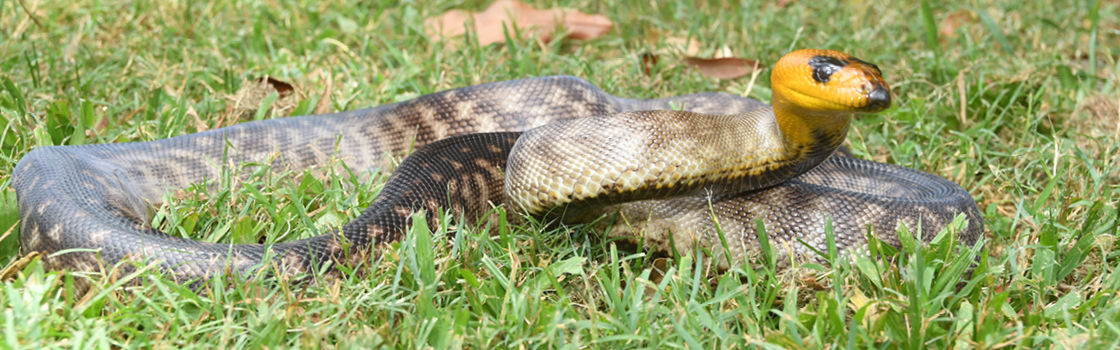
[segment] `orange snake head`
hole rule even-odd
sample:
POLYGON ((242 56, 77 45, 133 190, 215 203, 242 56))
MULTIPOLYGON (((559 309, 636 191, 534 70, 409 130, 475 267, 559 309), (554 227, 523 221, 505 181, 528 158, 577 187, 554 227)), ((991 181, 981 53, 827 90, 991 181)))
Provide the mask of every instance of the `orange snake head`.
POLYGON ((771 78, 775 108, 782 107, 793 113, 803 115, 840 114, 858 114, 879 112, 889 107, 891 103, 891 96, 888 84, 884 80, 880 69, 875 65, 841 52, 830 50, 798 50, 785 55, 775 66, 771 78))
POLYGON ((891 93, 877 66, 841 52, 830 50, 800 50, 786 54, 775 66, 771 77, 773 111, 786 146, 792 149, 802 149, 817 155, 829 154, 842 143, 846 136, 852 115, 881 112, 891 105, 891 93))

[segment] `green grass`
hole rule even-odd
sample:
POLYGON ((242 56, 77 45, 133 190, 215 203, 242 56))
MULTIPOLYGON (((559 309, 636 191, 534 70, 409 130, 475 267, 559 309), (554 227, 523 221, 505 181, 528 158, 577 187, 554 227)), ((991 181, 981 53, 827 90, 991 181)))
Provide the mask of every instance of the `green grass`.
MULTIPOLYGON (((749 77, 728 81, 706 79, 684 68, 665 42, 672 37, 692 37, 702 42, 702 56, 726 50, 769 66, 791 47, 840 49, 881 66, 899 99, 889 111, 857 120, 848 140, 856 155, 932 172, 961 184, 973 194, 985 215, 987 238, 983 247, 960 247, 947 236, 924 248, 872 246, 896 257, 895 261, 860 259, 804 265, 794 272, 774 272, 765 261, 716 274, 704 255, 690 254, 666 261, 664 278, 656 278, 651 257, 614 244, 583 228, 552 232, 531 225, 502 228, 495 237, 470 228, 452 238, 421 225, 380 260, 372 261, 365 275, 299 286, 220 281, 200 295, 147 271, 98 279, 102 292, 81 298, 69 286, 74 276, 30 266, 24 275, 0 286, 0 348, 142 347, 179 348, 269 347, 526 348, 530 347, 663 348, 791 347, 958 348, 1108 348, 1120 345, 1120 249, 1116 241, 1120 192, 1120 78, 1120 5, 1115 2, 1004 1, 969 3, 855 1, 840 5, 801 0, 781 9, 772 2, 636 1, 630 2, 558 1, 558 5, 606 15, 617 25, 607 37, 584 42, 513 39, 502 45, 445 47, 424 35, 423 19, 453 8, 482 9, 485 1, 323 3, 297 0, 254 2, 0 0, 0 235, 18 221, 10 173, 23 154, 41 145, 148 141, 219 127, 259 115, 229 108, 246 79, 266 74, 294 84, 302 91, 286 102, 298 115, 314 109, 331 76, 330 111, 349 110, 399 101, 435 91, 492 81, 553 74, 580 75, 617 96, 658 97, 705 91, 729 91, 769 101, 767 70, 751 86, 749 77), (647 50, 659 54, 659 65, 647 77, 640 55, 647 50), (969 276, 962 267, 980 255, 980 266, 969 276), (951 32, 940 28, 953 17, 961 25, 951 32), (141 280, 141 286, 114 287, 141 280)), ((307 237, 355 217, 377 195, 383 176, 358 183, 345 173, 311 178, 265 174, 245 180, 247 185, 206 194, 189 189, 156 213, 156 223, 172 233, 209 241, 240 242, 307 237)), ((0 242, 0 264, 16 257, 15 233, 0 242)), ((280 117, 273 109, 259 117, 280 117)))

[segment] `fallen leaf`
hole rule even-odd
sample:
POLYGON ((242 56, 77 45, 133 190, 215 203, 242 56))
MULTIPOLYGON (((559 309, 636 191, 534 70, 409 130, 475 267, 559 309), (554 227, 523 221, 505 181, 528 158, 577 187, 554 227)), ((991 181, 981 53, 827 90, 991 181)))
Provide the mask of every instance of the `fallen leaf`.
POLYGON ((956 38, 958 28, 968 23, 972 22, 973 13, 968 10, 960 10, 950 14, 941 20, 938 26, 939 28, 939 37, 942 41, 949 39, 956 38))
POLYGON ((708 59, 692 57, 686 57, 685 60, 686 65, 693 67, 699 70, 702 75, 713 78, 722 79, 732 79, 744 76, 750 73, 754 68, 757 63, 756 61, 740 58, 729 57, 708 59))
POLYGON ((641 56, 643 68, 644 71, 647 76, 652 75, 652 69, 657 65, 658 61, 658 57, 654 54, 648 51, 642 53, 641 56))
POLYGON ((818 291, 827 289, 827 287, 823 285, 819 282, 815 276, 806 276, 801 278, 802 285, 811 289, 818 291))
POLYGON ((515 0, 498 0, 493 3, 483 12, 472 14, 462 10, 451 10, 440 16, 426 19, 425 26, 428 35, 439 40, 464 34, 467 22, 473 22, 479 44, 486 45, 504 41, 507 28, 512 35, 514 28, 521 33, 535 34, 546 43, 553 39, 553 31, 560 25, 567 33, 567 37, 579 40, 586 40, 601 37, 610 31, 613 24, 606 16, 586 14, 575 10, 562 10, 558 9, 540 10, 515 0))
POLYGON ((254 80, 258 83, 266 83, 276 90, 281 98, 286 97, 295 91, 294 87, 290 84, 286 82, 273 78, 269 76, 264 77, 254 80))

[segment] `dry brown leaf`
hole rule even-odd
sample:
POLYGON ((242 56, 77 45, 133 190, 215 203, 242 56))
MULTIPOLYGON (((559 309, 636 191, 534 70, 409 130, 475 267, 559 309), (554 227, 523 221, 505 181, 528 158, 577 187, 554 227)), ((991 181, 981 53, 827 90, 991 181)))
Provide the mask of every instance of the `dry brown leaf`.
POLYGON ((648 76, 652 75, 652 69, 657 65, 658 61, 658 57, 654 54, 650 52, 645 52, 641 54, 642 63, 644 72, 648 76))
POLYGON ((269 76, 264 77, 254 80, 258 83, 266 83, 278 92, 279 97, 282 98, 286 97, 291 94, 295 91, 294 87, 290 84, 286 82, 273 78, 269 76))
POLYGON ((819 282, 815 276, 809 275, 811 276, 805 276, 801 278, 801 285, 817 291, 828 289, 819 282))
POLYGON ((505 41, 505 27, 512 33, 515 25, 518 32, 534 34, 547 43, 553 39, 553 31, 560 25, 566 31, 568 37, 579 40, 586 40, 601 37, 610 31, 613 24, 606 16, 586 14, 575 10, 562 10, 558 9, 540 10, 515 0, 498 0, 482 12, 471 14, 462 10, 451 10, 440 16, 425 19, 425 27, 428 35, 439 40, 465 33, 465 23, 473 21, 479 44, 484 45, 505 41))
POLYGON ((957 29, 966 24, 971 22, 973 14, 971 10, 960 10, 950 14, 941 20, 938 26, 939 28, 939 38, 943 41, 947 39, 951 39, 957 37, 957 29))
POLYGON ((686 64, 699 70, 702 75, 713 78, 722 79, 732 79, 744 76, 750 73, 758 62, 752 60, 732 57, 708 59, 692 57, 685 57, 686 64))

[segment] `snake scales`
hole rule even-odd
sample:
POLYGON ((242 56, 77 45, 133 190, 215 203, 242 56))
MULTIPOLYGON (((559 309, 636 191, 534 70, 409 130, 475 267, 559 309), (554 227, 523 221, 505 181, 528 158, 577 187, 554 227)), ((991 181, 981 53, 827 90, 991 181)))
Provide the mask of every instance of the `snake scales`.
POLYGON ((961 242, 972 244, 984 231, 976 204, 960 186, 937 176, 901 167, 832 154, 846 134, 851 114, 880 111, 889 104, 889 93, 877 67, 838 52, 802 50, 786 56, 773 71, 774 107, 725 93, 704 93, 660 99, 638 100, 615 97, 576 77, 544 77, 491 83, 430 94, 401 103, 332 114, 259 121, 150 142, 36 148, 19 161, 13 177, 21 219, 21 250, 41 252, 47 268, 95 271, 125 259, 157 261, 163 272, 185 281, 201 281, 220 274, 255 272, 267 258, 289 276, 318 270, 326 262, 353 264, 380 245, 400 239, 415 212, 424 211, 433 223, 440 208, 451 208, 456 216, 477 224, 490 219, 487 213, 500 204, 537 215, 575 219, 616 213, 619 224, 604 228, 610 236, 640 237, 650 249, 688 251, 697 243, 721 252, 712 217, 718 219, 733 258, 740 261, 757 250, 756 219, 761 220, 780 254, 807 254, 810 250, 797 240, 822 251, 825 247, 824 222, 830 216, 839 248, 860 247, 870 227, 889 243, 898 244, 893 232, 900 223, 936 233, 960 213, 971 223, 957 233, 961 242), (225 170, 246 176, 253 170, 247 162, 271 163, 271 169, 298 170, 328 166, 332 159, 341 159, 352 169, 370 169, 385 165, 385 154, 399 155, 414 145, 423 145, 399 165, 369 209, 334 233, 267 246, 205 243, 168 235, 149 226, 149 205, 160 205, 167 191, 206 181, 213 187, 225 170), (513 178, 534 169, 545 172, 544 179, 513 178), (637 148, 638 152, 616 160, 611 154, 637 148), (516 142, 521 155, 507 162, 516 142))

